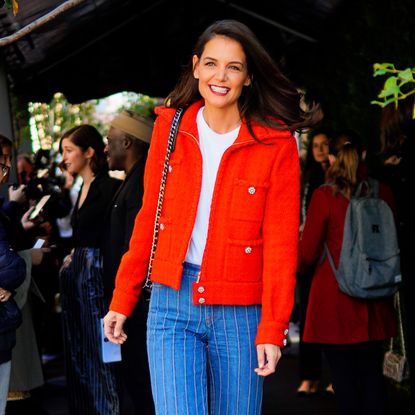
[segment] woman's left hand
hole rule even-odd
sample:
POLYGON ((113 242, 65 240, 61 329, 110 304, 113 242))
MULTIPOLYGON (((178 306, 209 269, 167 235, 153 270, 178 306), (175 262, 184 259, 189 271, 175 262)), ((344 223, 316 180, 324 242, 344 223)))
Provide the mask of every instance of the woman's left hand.
POLYGON ((279 346, 271 344, 261 344, 257 346, 258 368, 254 369, 258 376, 267 376, 275 372, 276 366, 278 362, 281 357, 281 350, 279 346))

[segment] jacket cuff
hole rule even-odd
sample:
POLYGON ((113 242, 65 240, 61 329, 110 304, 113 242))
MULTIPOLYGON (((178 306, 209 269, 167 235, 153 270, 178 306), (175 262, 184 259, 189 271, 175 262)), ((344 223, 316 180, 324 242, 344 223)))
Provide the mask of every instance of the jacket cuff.
POLYGON ((264 344, 271 344, 283 347, 287 346, 288 325, 279 323, 264 323, 260 322, 257 333, 255 345, 264 344))
POLYGON ((138 300, 139 292, 137 296, 129 294, 125 292, 117 290, 114 290, 112 300, 109 309, 116 312, 120 313, 128 317, 132 314, 138 300))

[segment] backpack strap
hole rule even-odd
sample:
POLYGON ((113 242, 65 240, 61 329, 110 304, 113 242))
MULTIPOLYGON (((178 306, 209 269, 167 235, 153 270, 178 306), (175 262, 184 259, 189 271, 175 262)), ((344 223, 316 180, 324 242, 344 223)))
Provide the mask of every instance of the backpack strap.
POLYGON ((369 177, 368 180, 369 187, 370 191, 370 195, 375 198, 379 198, 379 187, 380 189, 379 181, 373 178, 369 177))
POLYGON ((378 198, 379 196, 379 181, 373 178, 369 177, 368 180, 363 180, 359 183, 353 196, 354 198, 365 197, 369 197, 378 198), (367 191, 365 195, 363 197, 362 194, 363 186, 365 186, 367 191))
POLYGON ((367 187, 367 182, 365 181, 361 181, 358 185, 352 197, 357 198, 361 196, 363 185, 366 185, 367 187))
POLYGON ((322 263, 325 257, 327 255, 331 268, 337 279, 337 271, 335 266, 334 261, 328 247, 327 243, 325 241, 324 246, 324 252, 322 257, 320 261, 320 265, 322 263))

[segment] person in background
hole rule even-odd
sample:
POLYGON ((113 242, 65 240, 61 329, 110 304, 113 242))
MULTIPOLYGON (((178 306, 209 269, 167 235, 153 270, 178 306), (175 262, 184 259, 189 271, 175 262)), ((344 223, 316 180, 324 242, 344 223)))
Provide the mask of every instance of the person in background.
POLYGON ((415 188, 413 169, 415 165, 415 95, 411 95, 403 100, 399 100, 398 106, 392 103, 386 106, 382 111, 380 127, 381 133, 381 153, 384 159, 384 163, 380 171, 381 177, 392 189, 396 202, 397 224, 400 252, 402 279, 401 299, 403 300, 403 311, 407 329, 405 332, 410 371, 411 375, 409 381, 411 393, 412 408, 415 408, 415 330, 415 303, 414 299, 415 287, 415 269, 413 257, 413 242, 415 231, 415 221, 413 197, 413 192, 415 188))
MULTIPOLYGON (((12 350, 16 343, 16 330, 21 322, 21 313, 17 305, 13 299, 14 290, 24 281, 26 270, 25 261, 11 250, 8 234, 10 231, 10 224, 7 216, 0 207, 0 415, 4 415, 8 396, 11 367, 12 350)), ((0 184, 7 182, 11 166, 12 142, 6 137, 0 134, 0 184)))
POLYGON ((329 140, 332 134, 328 130, 320 129, 314 129, 309 135, 309 142, 305 159, 301 174, 301 192, 302 196, 301 201, 301 223, 303 224, 305 220, 308 207, 314 190, 325 182, 325 176, 327 169, 329 166, 328 156, 329 152, 329 140))
POLYGON ((33 177, 34 172, 34 168, 32 159, 31 159, 30 155, 26 154, 19 154, 17 157, 17 167, 18 181, 20 185, 27 185, 33 177))
POLYGON ((198 39, 193 55, 178 84, 166 101, 170 107, 159 108, 145 172, 143 205, 136 218, 128 252, 122 258, 109 311, 105 318, 105 334, 114 343, 124 343, 127 338, 123 328, 141 293, 150 257, 159 191, 170 127, 176 108, 185 108, 173 153, 168 166, 167 180, 151 277, 153 283, 147 326, 147 344, 153 396, 157 414, 215 414, 224 413, 257 415, 261 413, 263 379, 275 372, 288 332, 288 324, 293 304, 299 221, 299 163, 297 145, 292 133, 295 129, 312 126, 321 119, 316 106, 304 112, 300 106, 301 94, 282 73, 248 27, 238 21, 226 20, 211 24, 198 39))
MULTIPOLYGON (((115 277, 123 254, 128 251, 129 243, 137 213, 141 207, 143 194, 143 177, 154 121, 150 118, 140 116, 134 112, 125 110, 113 119, 107 138, 108 142, 106 150, 110 170, 116 170, 125 171, 126 177, 113 198, 109 215, 103 252, 104 266, 104 283, 105 295, 108 307, 110 302, 115 283, 115 277)), ((125 330, 129 337, 129 341, 122 345, 122 382, 129 396, 129 400, 133 403, 133 408, 129 413, 148 415, 154 414, 154 407, 151 390, 146 345, 146 325, 148 310, 148 299, 142 296, 138 302, 130 318, 126 323, 125 330)), ((123 399, 121 399, 122 412, 126 410, 123 399)))
MULTIPOLYGON (((356 135, 341 133, 330 141, 329 167, 326 178, 327 185, 319 188, 314 191, 308 211, 304 229, 299 244, 299 255, 298 272, 304 275, 313 270, 303 341, 321 344, 329 364, 335 394, 341 415, 360 414, 384 415, 387 410, 386 393, 382 370, 383 354, 383 341, 396 335, 396 325, 392 298, 365 300, 351 297, 341 292, 338 285, 327 256, 321 261, 324 243, 326 243, 337 268, 342 245, 344 224, 349 201, 360 181, 368 179, 367 169, 363 163, 365 152, 356 135)), ((388 187, 380 183, 379 196, 393 207, 393 197, 388 187)))
POLYGON ((105 145, 102 137, 96 129, 89 125, 81 125, 68 131, 61 137, 60 144, 64 168, 72 175, 79 174, 84 180, 72 216, 73 240, 74 250, 65 260, 60 273, 60 294, 62 310, 62 319, 67 387, 69 395, 69 408, 71 414, 118 415, 119 411, 119 402, 113 365, 103 363, 100 354, 101 343, 100 338, 100 319, 105 315, 106 309, 103 287, 102 256, 102 247, 106 220, 112 199, 121 181, 108 177, 108 165, 104 151, 105 145))
MULTIPOLYGON (((311 282, 311 274, 308 275, 297 275, 297 284, 296 288, 298 297, 298 311, 300 328, 299 357, 299 376, 301 382, 297 390, 297 396, 302 397, 318 393, 321 374, 322 358, 322 351, 320 345, 316 344, 303 342, 303 334, 309 294, 311 282)), ((329 163, 328 159, 329 151, 329 141, 331 134, 329 131, 322 129, 315 129, 309 135, 309 141, 306 156, 301 175, 302 179, 301 194, 301 222, 300 231, 304 225, 307 211, 313 192, 325 182, 325 176, 329 163)), ((327 391, 332 391, 332 386, 328 384, 327 391)))

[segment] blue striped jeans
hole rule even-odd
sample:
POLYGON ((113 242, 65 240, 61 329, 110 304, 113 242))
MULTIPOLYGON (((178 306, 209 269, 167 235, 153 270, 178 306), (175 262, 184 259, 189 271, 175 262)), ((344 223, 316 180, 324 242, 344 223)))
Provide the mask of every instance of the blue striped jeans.
POLYGON ((255 339, 261 312, 261 306, 192 305, 192 282, 196 280, 200 267, 192 264, 185 263, 183 273, 181 287, 179 291, 158 283, 154 283, 151 297, 147 327, 147 344, 153 397, 157 415, 257 415, 261 413, 263 379, 253 371, 257 366, 255 339))

